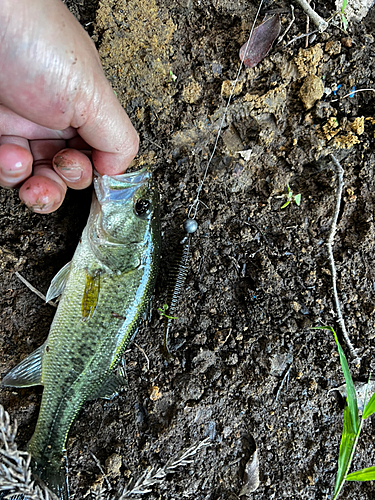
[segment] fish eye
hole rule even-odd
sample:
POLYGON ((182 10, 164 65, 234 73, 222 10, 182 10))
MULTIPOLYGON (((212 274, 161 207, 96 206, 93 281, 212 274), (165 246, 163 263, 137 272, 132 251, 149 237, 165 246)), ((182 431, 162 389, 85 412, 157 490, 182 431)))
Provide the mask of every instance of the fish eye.
POLYGON ((134 205, 134 212, 136 216, 140 217, 144 217, 150 214, 151 213, 152 205, 150 200, 141 198, 136 201, 134 205))

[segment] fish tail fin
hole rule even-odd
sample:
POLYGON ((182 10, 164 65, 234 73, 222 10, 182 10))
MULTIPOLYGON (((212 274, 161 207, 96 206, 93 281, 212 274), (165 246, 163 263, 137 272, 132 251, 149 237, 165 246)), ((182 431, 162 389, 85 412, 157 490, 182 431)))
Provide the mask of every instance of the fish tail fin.
POLYGON ((59 500, 69 500, 70 496, 67 478, 65 471, 65 467, 62 460, 55 461, 47 460, 32 460, 32 470, 35 475, 37 475, 41 482, 45 486, 56 495, 59 500))

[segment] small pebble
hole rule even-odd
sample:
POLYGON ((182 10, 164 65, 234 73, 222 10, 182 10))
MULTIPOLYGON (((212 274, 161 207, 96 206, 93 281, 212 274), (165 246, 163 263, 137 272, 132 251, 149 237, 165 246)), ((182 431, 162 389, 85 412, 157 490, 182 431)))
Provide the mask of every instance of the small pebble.
POLYGON ((324 93, 324 86, 322 80, 318 77, 314 75, 310 75, 305 78, 303 85, 300 90, 300 98, 304 105, 305 109, 311 109, 318 100, 320 100, 324 93))

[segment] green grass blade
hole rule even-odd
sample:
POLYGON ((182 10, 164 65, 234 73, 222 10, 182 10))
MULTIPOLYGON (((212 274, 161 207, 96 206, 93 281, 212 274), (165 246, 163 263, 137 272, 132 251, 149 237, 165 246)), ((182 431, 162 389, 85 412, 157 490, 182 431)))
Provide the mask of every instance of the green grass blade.
POLYGON ((368 468, 362 469, 354 472, 346 476, 346 480, 351 481, 366 481, 375 480, 375 467, 370 467, 368 468))
POLYGON ((342 8, 341 12, 343 13, 347 5, 347 0, 343 0, 342 4, 342 8))
POLYGON ((343 429, 340 446, 338 461, 338 469, 336 479, 334 494, 334 499, 336 498, 336 494, 340 491, 350 464, 352 452, 355 441, 356 435, 352 424, 352 420, 349 408, 346 403, 344 411, 344 416, 343 429))
POLYGON ((362 418, 365 419, 372 415, 375 411, 375 393, 374 393, 367 404, 364 410, 362 418))
POLYGON ((336 334, 333 328, 325 326, 323 327, 316 327, 312 329, 318 329, 329 330, 333 333, 338 349, 340 359, 340 363, 343 371, 346 384, 347 396, 347 402, 352 420, 352 423, 355 434, 357 434, 359 427, 358 407, 356 393, 353 381, 350 372, 348 364, 344 353, 339 342, 336 334))
POLYGON ((340 14, 343 27, 344 31, 347 31, 348 23, 348 22, 345 17, 343 13, 340 14))
POLYGON ((341 347, 336 334, 331 327, 331 331, 333 332, 338 349, 339 353, 340 361, 346 383, 347 397, 347 402, 349 409, 352 421, 354 432, 357 433, 359 428, 359 423, 358 410, 357 399, 354 385, 345 355, 341 347))

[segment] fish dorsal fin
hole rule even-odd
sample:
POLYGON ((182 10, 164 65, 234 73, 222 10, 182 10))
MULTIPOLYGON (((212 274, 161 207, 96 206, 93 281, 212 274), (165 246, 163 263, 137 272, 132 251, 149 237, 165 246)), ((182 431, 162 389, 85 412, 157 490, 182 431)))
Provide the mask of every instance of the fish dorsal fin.
POLYGON ((2 386, 19 387, 27 387, 42 384, 41 366, 44 349, 44 344, 43 344, 20 363, 7 374, 2 381, 2 386))
POLYGON ((52 280, 49 288, 46 295, 46 303, 61 295, 64 289, 70 272, 71 262, 68 262, 55 276, 52 280))

